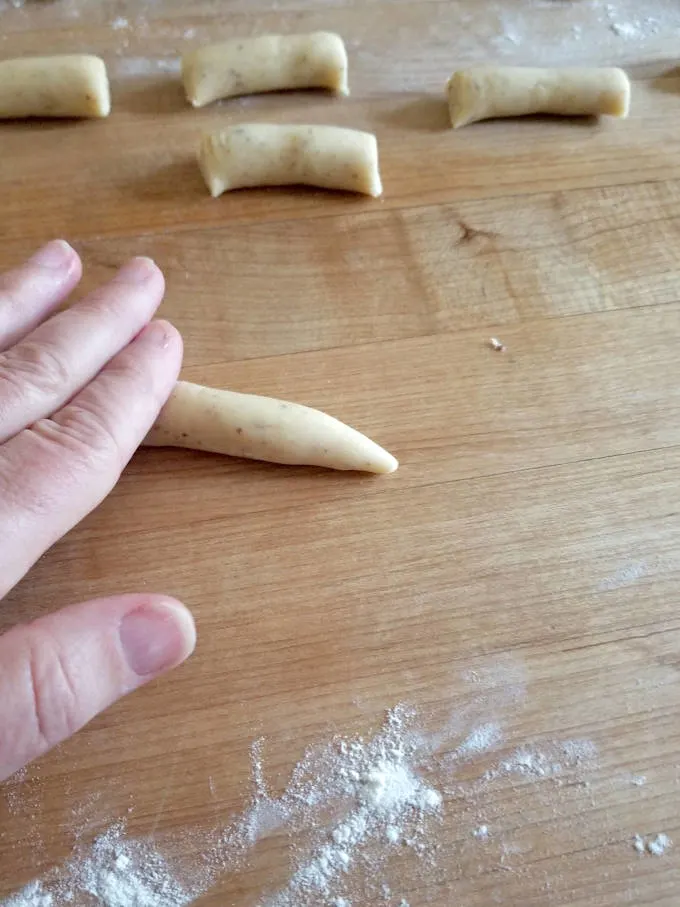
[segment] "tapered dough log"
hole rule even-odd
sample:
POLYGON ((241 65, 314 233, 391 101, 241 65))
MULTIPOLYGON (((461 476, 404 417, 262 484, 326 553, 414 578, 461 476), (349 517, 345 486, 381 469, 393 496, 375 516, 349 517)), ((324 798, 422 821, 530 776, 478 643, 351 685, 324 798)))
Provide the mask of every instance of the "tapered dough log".
POLYGON ((247 187, 304 184, 330 189, 350 191, 375 196, 382 194, 376 137, 370 133, 337 127, 263 124, 245 124, 226 128, 204 136, 198 155, 199 166, 212 196, 216 197, 227 191, 247 187))
POLYGON ((233 40, 200 48, 182 56, 182 76, 187 98, 197 108, 221 98, 279 90, 310 88, 322 88, 344 95, 349 94, 347 74, 347 56, 343 40, 336 34, 325 32, 316 32, 308 34, 288 35, 264 35, 256 38, 233 40))
POLYGON ((100 58, 90 55, 58 55, 42 57, 28 57, 0 61, 0 119, 38 117, 64 117, 95 118, 108 116, 111 108, 108 78, 105 64, 100 58))
POLYGON ((628 115, 630 100, 630 83, 626 74, 618 68, 542 68, 475 66, 453 73, 447 85, 451 124, 455 128, 488 118, 513 117, 531 114, 551 114, 567 116, 608 115, 624 118, 628 115))
POLYGON ((271 398, 215 389, 180 381, 143 444, 150 446, 169 446, 195 449, 233 456, 291 465, 309 465, 341 470, 355 470, 381 474, 390 473, 397 469, 399 463, 393 456, 362 434, 323 412, 298 404, 271 398))

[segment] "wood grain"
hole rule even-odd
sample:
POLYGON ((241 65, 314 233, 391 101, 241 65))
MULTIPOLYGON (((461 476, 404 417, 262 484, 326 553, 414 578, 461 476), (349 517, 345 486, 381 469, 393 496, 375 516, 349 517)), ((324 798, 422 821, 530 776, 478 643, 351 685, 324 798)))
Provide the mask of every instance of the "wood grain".
MULTIPOLYGON (((657 859, 632 850, 633 835, 663 832, 679 839, 680 627, 676 598, 680 567, 680 398, 678 260, 680 249, 680 81, 674 65, 678 11, 662 0, 644 13, 660 23, 634 40, 618 36, 611 23, 643 21, 637 4, 621 0, 614 20, 602 4, 481 3, 470 0, 342 0, 321 4, 308 0, 180 0, 27 3, 17 8, 1 3, 0 55, 85 50, 103 54, 112 75, 114 114, 104 123, 2 124, 0 269, 20 261, 37 243, 58 233, 74 241, 87 266, 81 294, 105 280, 131 254, 153 255, 169 284, 162 312, 183 330, 187 379, 286 397, 327 410, 370 435, 400 457, 400 471, 380 479, 233 461, 182 451, 141 450, 105 503, 50 551, 1 605, 0 630, 74 601, 123 589, 166 590, 192 606, 200 629, 197 653, 181 670, 119 703, 0 791, 0 897, 69 857, 75 831, 86 822, 90 836, 125 815, 130 833, 164 840, 185 829, 184 857, 200 855, 215 827, 227 825, 249 802, 249 745, 264 735, 268 777, 279 792, 305 748, 339 735, 370 734, 398 701, 411 703, 432 732, 457 715, 460 723, 433 770, 446 799, 435 864, 425 872, 408 851, 386 869, 400 898, 414 905, 674 905, 680 883, 680 846, 657 859), (386 196, 378 202, 302 190, 252 191, 210 200, 192 159, 198 134, 218 123, 260 119, 352 125, 378 133, 386 196), (479 60, 626 63, 634 79, 633 114, 627 122, 577 122, 543 119, 482 124, 451 133, 440 86, 456 64, 479 60), (353 95, 342 102, 315 93, 268 96, 190 111, 177 81, 177 55, 184 46, 233 35, 335 28, 348 40, 353 95), (483 776, 519 748, 575 739, 591 741, 597 756, 587 767, 561 777, 483 776), (502 740, 453 772, 446 760, 475 725, 498 721, 502 740), (471 836, 482 822, 493 831, 486 845, 471 836), (493 335, 507 346, 502 354, 489 347, 493 335)), ((241 872, 223 874, 199 904, 253 907, 290 878, 291 841, 280 832, 259 843, 241 872)))

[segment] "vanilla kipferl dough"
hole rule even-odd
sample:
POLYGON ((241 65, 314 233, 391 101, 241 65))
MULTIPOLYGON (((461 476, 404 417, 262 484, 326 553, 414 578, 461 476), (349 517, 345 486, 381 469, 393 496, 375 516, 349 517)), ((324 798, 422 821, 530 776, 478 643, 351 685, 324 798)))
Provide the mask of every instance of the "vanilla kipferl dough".
POLYGON ((190 448, 234 456, 292 465, 313 465, 332 469, 365 471, 380 474, 392 473, 399 465, 392 455, 363 434, 323 412, 289 401, 206 387, 179 380, 144 443, 150 446, 168 446, 190 448))
POLYGON ((197 108, 221 98, 279 90, 307 88, 321 88, 345 95, 349 94, 347 78, 347 56, 343 41, 336 33, 316 32, 308 34, 288 35, 264 35, 256 38, 233 40, 203 47, 185 54, 182 58, 182 76, 187 98, 197 108))
POLYGON ((551 114, 567 116, 608 115, 625 118, 628 114, 630 99, 630 83, 626 73, 616 68, 538 68, 498 66, 475 66, 452 73, 447 86, 451 124, 455 128, 487 118, 513 117, 531 114, 551 114))
POLYGON ((110 96, 108 79, 105 64, 100 58, 90 55, 60 55, 41 57, 26 57, 0 61, 0 118, 55 117, 106 117, 110 112, 110 96))
POLYGON ((247 187, 304 184, 324 188, 362 193, 376 197, 382 194, 376 137, 370 133, 338 127, 264 124, 244 124, 225 128, 205 136, 198 152, 199 166, 212 196, 217 197, 226 191, 247 187))

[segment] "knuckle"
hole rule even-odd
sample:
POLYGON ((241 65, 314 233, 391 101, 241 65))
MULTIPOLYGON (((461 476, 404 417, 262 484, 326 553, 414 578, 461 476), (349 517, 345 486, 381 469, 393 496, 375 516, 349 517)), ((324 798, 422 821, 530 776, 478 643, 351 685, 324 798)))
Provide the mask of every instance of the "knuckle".
POLYGON ((42 634, 30 644, 28 654, 28 666, 31 690, 31 718, 37 747, 44 751, 50 749, 77 731, 81 724, 77 690, 66 659, 56 646, 51 644, 42 634))
POLYGON ((111 375, 121 379, 129 393, 136 398, 144 398, 154 393, 154 382, 152 373, 145 361, 127 350, 109 365, 111 375))
POLYGON ((25 387, 19 374, 6 364, 6 357, 0 355, 0 418, 6 413, 11 411, 19 401, 21 401, 25 393, 25 387))
POLYGON ((96 469, 99 464, 104 468, 112 462, 117 463, 122 459, 122 453, 115 433, 105 412, 77 403, 71 403, 52 418, 38 421, 32 426, 32 430, 46 439, 55 443, 62 449, 66 448, 70 454, 86 464, 88 469, 96 469))
POLYGON ((47 344, 26 340, 0 356, 0 386, 13 395, 20 394, 24 397, 31 394, 51 395, 70 383, 70 369, 58 349, 47 344))
POLYGON ((112 320, 118 317, 121 311, 121 302, 116 295, 109 292, 103 287, 92 291, 83 299, 78 302, 77 309, 74 316, 82 323, 87 323, 93 326, 99 324, 104 320, 112 320))

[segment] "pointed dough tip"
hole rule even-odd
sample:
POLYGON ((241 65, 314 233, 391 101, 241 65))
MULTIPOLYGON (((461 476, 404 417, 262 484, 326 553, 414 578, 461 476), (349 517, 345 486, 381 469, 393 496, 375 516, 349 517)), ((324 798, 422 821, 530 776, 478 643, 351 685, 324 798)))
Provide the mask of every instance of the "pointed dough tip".
POLYGON ((384 449, 380 448, 380 453, 376 455, 369 467, 371 472, 378 474, 390 474, 396 471, 399 465, 398 461, 394 456, 384 449))

